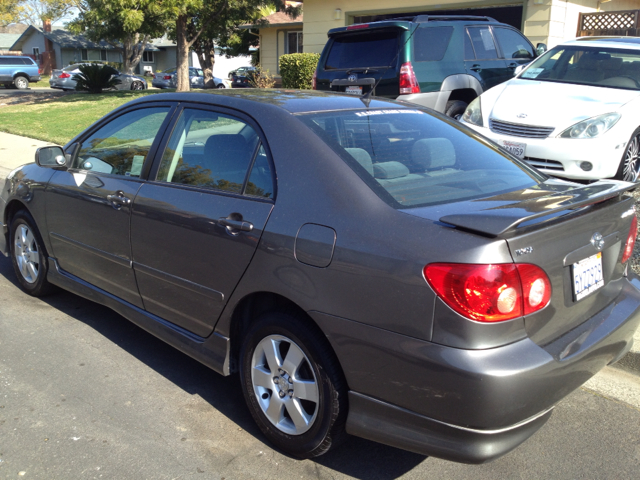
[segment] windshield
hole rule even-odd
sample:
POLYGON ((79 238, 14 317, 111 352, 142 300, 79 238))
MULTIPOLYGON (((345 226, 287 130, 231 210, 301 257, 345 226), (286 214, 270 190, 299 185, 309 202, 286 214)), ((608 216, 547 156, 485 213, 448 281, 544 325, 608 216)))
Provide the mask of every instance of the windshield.
POLYGON ((531 64, 527 69, 523 71, 519 78, 531 80, 568 83, 624 89, 640 90, 640 51, 624 49, 589 47, 581 46, 560 46, 551 50, 531 64))
POLYGON ((452 120, 448 122, 418 109, 382 109, 303 114, 297 116, 338 153, 365 182, 384 200, 395 208, 417 207, 486 197, 490 194, 504 193, 536 185, 546 177, 505 154, 494 145, 478 137, 471 131, 452 120))

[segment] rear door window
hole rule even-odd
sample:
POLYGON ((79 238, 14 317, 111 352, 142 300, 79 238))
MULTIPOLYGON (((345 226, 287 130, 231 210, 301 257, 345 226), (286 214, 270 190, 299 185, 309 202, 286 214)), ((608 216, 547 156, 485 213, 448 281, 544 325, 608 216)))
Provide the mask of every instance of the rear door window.
POLYGON ((498 27, 494 27, 494 34, 503 54, 504 58, 511 59, 533 59, 534 55, 533 48, 529 43, 522 35, 515 31, 507 28, 498 27))
POLYGON ((467 30, 471 40, 475 54, 475 59, 495 59, 499 58, 492 34, 489 27, 469 27, 467 30))
POLYGON ((429 27, 421 25, 413 35, 414 59, 416 62, 429 61, 440 61, 444 56, 450 41, 453 31, 453 27, 429 27))
POLYGON ((399 30, 383 31, 378 30, 365 33, 351 34, 334 37, 332 45, 325 65, 325 69, 342 69, 390 66, 397 58, 399 43, 399 30))

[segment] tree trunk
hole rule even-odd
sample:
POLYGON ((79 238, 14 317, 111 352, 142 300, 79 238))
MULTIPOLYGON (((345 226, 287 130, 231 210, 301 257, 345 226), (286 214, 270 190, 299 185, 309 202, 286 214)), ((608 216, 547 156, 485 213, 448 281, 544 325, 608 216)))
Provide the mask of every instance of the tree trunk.
POLYGON ((149 38, 147 34, 140 43, 140 34, 136 33, 127 36, 123 41, 122 58, 123 56, 123 72, 130 75, 134 74, 134 70, 141 60, 149 38))
POLYGON ((125 73, 129 73, 132 69, 130 65, 130 54, 132 46, 131 43, 131 37, 127 36, 122 43, 123 46, 122 51, 122 58, 123 64, 122 69, 125 73))
POLYGON ((213 40, 205 39, 198 39, 194 45, 194 49, 196 52, 201 66, 204 73, 204 88, 216 88, 216 87, 213 81, 213 69, 215 62, 215 46, 213 40))
POLYGON ((177 68, 176 72, 177 86, 176 90, 179 92, 188 91, 190 90, 189 74, 189 64, 188 60, 189 48, 189 43, 187 37, 187 15, 179 15, 176 21, 176 42, 177 46, 176 57, 176 64, 177 68))

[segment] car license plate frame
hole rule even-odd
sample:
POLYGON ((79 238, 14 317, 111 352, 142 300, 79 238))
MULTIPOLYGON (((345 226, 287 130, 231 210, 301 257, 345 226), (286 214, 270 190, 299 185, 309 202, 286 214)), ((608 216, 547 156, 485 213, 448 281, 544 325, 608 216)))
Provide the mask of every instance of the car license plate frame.
POLYGON ((507 140, 500 140, 499 145, 510 153, 515 156, 521 160, 524 159, 527 143, 509 141, 507 140))
POLYGON ((347 86, 345 89, 345 93, 355 95, 362 95, 362 86, 347 86))
POLYGON ((598 253, 582 260, 572 265, 573 292, 575 301, 579 301, 604 286, 604 280, 602 270, 602 252, 598 253))

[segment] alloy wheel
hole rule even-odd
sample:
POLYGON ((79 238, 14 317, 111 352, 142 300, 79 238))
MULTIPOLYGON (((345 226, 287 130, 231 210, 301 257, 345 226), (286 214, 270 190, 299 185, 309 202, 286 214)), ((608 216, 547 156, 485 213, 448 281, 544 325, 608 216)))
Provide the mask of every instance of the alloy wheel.
POLYGON ((319 392, 317 380, 309 359, 298 345, 289 338, 279 335, 269 335, 259 342, 254 351, 251 362, 251 377, 253 389, 260 408, 268 420, 280 431, 289 435, 300 435, 308 431, 312 426, 317 416, 319 407, 319 392))
POLYGON ((37 243, 33 233, 29 227, 24 224, 20 224, 17 229, 14 236, 14 253, 18 268, 22 276, 26 282, 33 284, 37 281, 40 265, 40 256, 37 243))
POLYGON ((638 158, 640 154, 640 134, 636 134, 630 141, 625 153, 623 172, 623 181, 637 182, 640 171, 640 159, 638 158))

